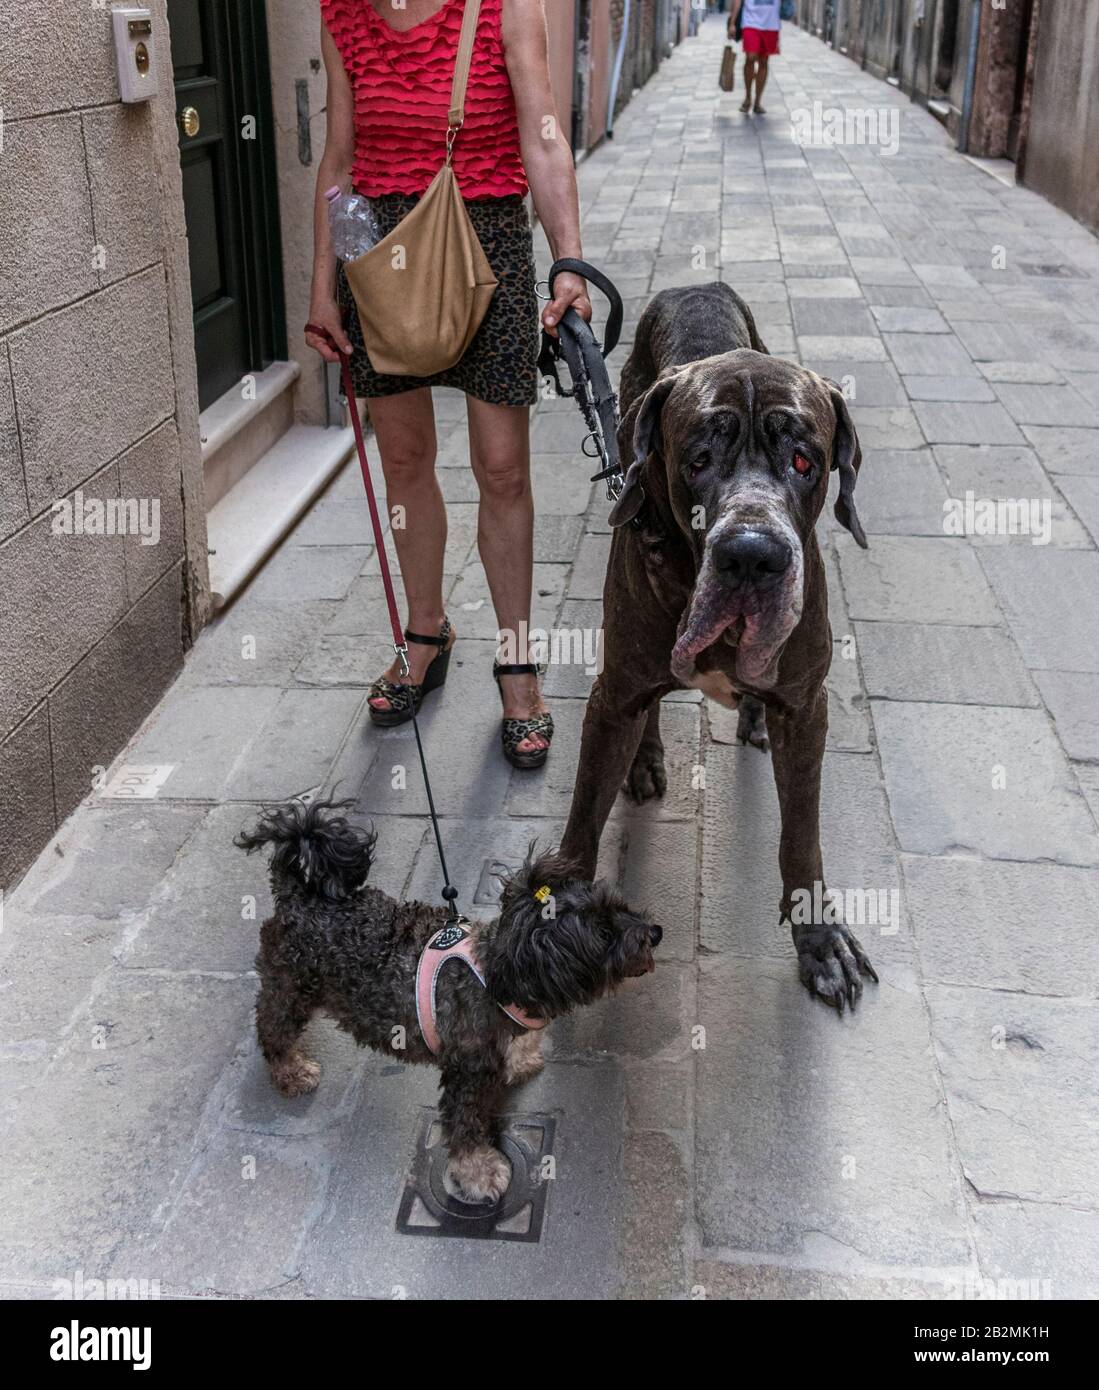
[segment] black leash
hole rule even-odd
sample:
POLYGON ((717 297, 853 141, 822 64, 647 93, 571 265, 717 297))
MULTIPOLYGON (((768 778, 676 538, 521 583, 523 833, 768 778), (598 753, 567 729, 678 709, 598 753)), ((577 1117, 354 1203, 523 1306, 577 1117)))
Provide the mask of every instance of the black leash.
POLYGON ((537 370, 544 376, 552 380, 558 396, 576 399, 589 431, 581 446, 586 457, 599 460, 603 466, 590 481, 606 481, 609 501, 617 501, 624 484, 617 439, 619 420, 618 397, 611 384, 605 360, 619 343, 623 322, 622 298, 612 281, 590 263, 572 258, 564 258, 554 263, 547 277, 551 299, 556 278, 560 273, 575 273, 602 290, 610 305, 604 341, 601 346, 589 324, 571 307, 565 312, 558 327, 559 336, 555 338, 544 332, 537 370), (562 358, 566 364, 572 384, 570 390, 562 384, 559 369, 562 358))
MULTIPOLYGON (((456 906, 458 891, 451 882, 442 842, 440 827, 436 809, 416 712, 413 707, 412 722, 420 760, 433 830, 444 883, 441 895, 448 905, 448 924, 462 920, 456 906)), ((406 660, 404 660, 405 674, 409 674, 406 660)))

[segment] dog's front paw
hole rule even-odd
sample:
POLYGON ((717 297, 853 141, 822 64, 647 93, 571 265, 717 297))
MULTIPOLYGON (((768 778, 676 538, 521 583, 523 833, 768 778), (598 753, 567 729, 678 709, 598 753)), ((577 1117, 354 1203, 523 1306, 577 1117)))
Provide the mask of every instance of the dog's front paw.
POLYGON ((794 942, 798 955, 800 979, 809 991, 842 1014, 848 1004, 853 1009, 862 995, 862 975, 878 983, 878 977, 857 938, 843 923, 836 925, 794 928, 794 942))
POLYGON ((770 746, 767 733, 765 708, 761 701, 752 696, 745 696, 740 700, 738 717, 737 738, 742 745, 749 744, 765 752, 769 750, 770 746))
POLYGON ((321 1072, 320 1065, 301 1054, 293 1053, 277 1062, 271 1064, 270 1070, 273 1084, 283 1096, 292 1099, 314 1091, 319 1083, 321 1072))
POLYGON ((511 1086, 530 1079, 542 1071, 545 1064, 541 1051, 542 1036, 540 1032, 532 1030, 513 1039, 508 1046, 505 1063, 505 1085, 511 1086))
POLYGON ((639 805, 655 798, 664 798, 667 786, 664 751, 661 743, 643 743, 638 750, 624 784, 624 790, 633 802, 639 805))
POLYGON ((448 1176, 466 1202, 497 1203, 507 1191, 511 1178, 511 1168, 507 1159, 496 1149, 489 1147, 480 1147, 450 1158, 447 1170, 448 1176))

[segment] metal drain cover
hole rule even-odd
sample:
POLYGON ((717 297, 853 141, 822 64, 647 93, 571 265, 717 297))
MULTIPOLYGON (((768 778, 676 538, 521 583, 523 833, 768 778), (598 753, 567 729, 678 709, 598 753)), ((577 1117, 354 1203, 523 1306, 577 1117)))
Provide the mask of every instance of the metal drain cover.
POLYGON ((514 873, 521 867, 518 861, 510 862, 495 858, 491 858, 484 861, 477 888, 474 895, 474 904, 480 906, 495 906, 499 904, 501 896, 501 887, 500 878, 514 873))
POLYGON ((541 1174, 542 1160, 553 1152, 555 1121, 551 1116, 538 1114, 502 1116, 499 1146, 511 1165, 512 1177, 508 1190, 497 1204, 467 1203, 451 1193, 444 1179, 448 1156, 437 1111, 423 1111, 412 1168, 406 1182, 395 1226, 400 1234, 514 1241, 537 1243, 542 1230, 548 1187, 541 1174))

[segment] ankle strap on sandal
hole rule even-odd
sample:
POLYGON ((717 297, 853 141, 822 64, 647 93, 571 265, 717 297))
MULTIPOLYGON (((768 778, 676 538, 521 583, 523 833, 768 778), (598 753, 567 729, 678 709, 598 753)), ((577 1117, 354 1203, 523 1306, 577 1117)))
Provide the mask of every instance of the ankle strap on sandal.
POLYGON ((495 663, 494 668, 494 676, 538 675, 540 671, 535 663, 511 664, 503 664, 495 663))
POLYGON ((427 645, 442 648, 446 646, 450 636, 449 622, 444 621, 444 630, 439 636, 429 636, 415 633, 405 628, 404 634, 406 641, 414 644, 427 645))

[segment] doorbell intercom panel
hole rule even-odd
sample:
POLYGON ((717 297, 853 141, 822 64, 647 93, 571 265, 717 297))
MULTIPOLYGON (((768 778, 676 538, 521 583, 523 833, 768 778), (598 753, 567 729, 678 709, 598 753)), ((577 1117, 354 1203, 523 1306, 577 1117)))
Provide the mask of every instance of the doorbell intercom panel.
POLYGON ((121 99, 125 103, 136 103, 146 101, 155 94, 157 89, 157 65, 151 12, 148 8, 124 7, 111 10, 115 46, 116 60, 121 99))

